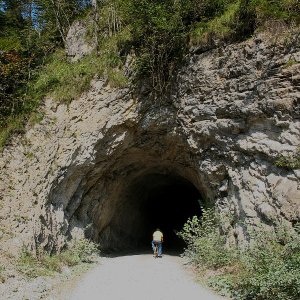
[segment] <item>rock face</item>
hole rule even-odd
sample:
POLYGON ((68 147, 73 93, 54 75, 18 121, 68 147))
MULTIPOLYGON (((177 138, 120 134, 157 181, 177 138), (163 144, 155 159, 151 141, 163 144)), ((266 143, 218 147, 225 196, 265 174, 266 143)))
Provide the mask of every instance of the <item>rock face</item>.
POLYGON ((93 38, 88 36, 93 34, 88 32, 90 28, 88 27, 92 28, 92 20, 88 19, 84 21, 82 20, 78 20, 73 23, 70 29, 66 38, 66 54, 70 57, 72 61, 76 61, 91 53, 95 50, 96 46, 93 42, 93 38))
MULTIPOLYGON (((294 153, 300 143, 300 53, 299 42, 290 41, 288 45, 269 43, 258 37, 248 41, 203 53, 190 55, 181 70, 169 101, 150 103, 146 95, 135 98, 129 89, 118 90, 110 87, 102 80, 93 80, 90 90, 68 106, 56 103, 49 99, 45 100, 43 121, 28 130, 24 136, 16 137, 1 155, 1 249, 19 249, 24 244, 34 248, 40 245, 49 251, 60 249, 68 238, 86 235, 106 247, 121 247, 144 235, 147 206, 154 192, 172 184, 186 187, 192 186, 198 190, 202 202, 208 202, 215 205, 223 217, 223 230, 227 234, 229 243, 239 243, 248 238, 247 230, 261 225, 272 226, 279 221, 289 225, 300 220, 300 172, 278 168, 274 163, 279 155, 294 153)), ((182 208, 170 206, 170 214, 182 208)), ((188 199, 184 199, 181 206, 189 206, 188 199)))

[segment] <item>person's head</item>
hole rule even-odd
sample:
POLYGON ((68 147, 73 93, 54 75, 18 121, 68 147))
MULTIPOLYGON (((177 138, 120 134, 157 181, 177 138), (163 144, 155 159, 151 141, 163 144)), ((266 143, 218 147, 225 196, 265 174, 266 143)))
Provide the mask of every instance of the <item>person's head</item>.
POLYGON ((157 227, 156 231, 160 231, 159 227, 158 229, 157 227))

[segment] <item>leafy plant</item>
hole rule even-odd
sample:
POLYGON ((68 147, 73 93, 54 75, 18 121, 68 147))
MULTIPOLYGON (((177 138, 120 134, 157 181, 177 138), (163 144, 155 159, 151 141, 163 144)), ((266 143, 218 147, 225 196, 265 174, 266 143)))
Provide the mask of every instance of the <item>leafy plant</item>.
MULTIPOLYGON (((265 231, 256 236, 254 243, 247 248, 240 256, 240 260, 244 268, 237 274, 235 274, 232 289, 238 295, 239 299, 246 299, 269 300, 267 299, 282 300, 287 299, 294 300, 299 299, 300 291, 299 285, 300 279, 300 275, 298 271, 300 266, 300 235, 293 230, 285 228, 284 241, 282 238, 282 234, 281 230, 272 233, 265 231)), ((278 225, 279 229, 282 225, 278 225)))
POLYGON ((240 0, 227 6, 223 13, 210 20, 206 21, 201 21, 195 25, 195 29, 191 33, 191 43, 196 45, 203 44, 209 44, 213 43, 212 40, 224 40, 234 36, 235 32, 238 15, 240 8, 240 0))
POLYGON ((242 251, 233 248, 230 249, 225 246, 224 238, 217 229, 218 225, 218 217, 214 214, 213 210, 204 210, 204 220, 199 220, 196 216, 188 221, 179 235, 187 242, 187 249, 185 253, 198 268, 202 272, 205 270, 215 270, 207 280, 209 285, 221 293, 237 300, 246 300, 250 299, 257 300, 294 300, 299 299, 300 291, 300 275, 299 271, 300 263, 300 236, 299 225, 295 225, 293 229, 279 223, 273 231, 262 228, 254 232, 250 233, 251 241, 242 251))
POLYGON ((225 245, 225 237, 220 234, 219 230, 218 219, 213 209, 210 208, 206 209, 202 209, 202 216, 200 220, 196 215, 185 223, 183 229, 178 234, 188 245, 185 253, 191 260, 195 264, 200 267, 213 268, 218 268, 226 265, 233 261, 235 252, 234 249, 229 250, 225 245))

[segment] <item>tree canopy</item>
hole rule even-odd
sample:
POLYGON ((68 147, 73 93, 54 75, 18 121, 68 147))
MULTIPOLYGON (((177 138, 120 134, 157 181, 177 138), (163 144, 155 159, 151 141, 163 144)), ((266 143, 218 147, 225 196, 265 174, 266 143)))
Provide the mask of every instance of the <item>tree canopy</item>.
MULTIPOLYGON (((164 95, 176 73, 176 69, 191 46, 198 46, 213 47, 222 42, 235 41, 249 37, 254 32, 256 28, 271 20, 278 20, 285 24, 300 24, 300 2, 296 0, 141 0, 1 0, 0 5, 0 124, 1 128, 7 128, 11 119, 28 114, 35 109, 37 103, 29 93, 29 89, 39 77, 43 71, 41 67, 51 60, 51 55, 58 49, 64 48, 68 31, 73 21, 79 18, 90 18, 93 22, 91 38, 95 39, 97 46, 97 53, 102 57, 102 61, 98 60, 99 68, 89 65, 88 75, 89 79, 94 72, 104 71, 119 82, 124 82, 123 78, 118 73, 125 61, 127 54, 134 50, 136 56, 135 71, 136 81, 147 80, 154 95, 164 95)), ((44 92, 55 86, 54 82, 61 84, 60 79, 53 79, 53 71, 50 79, 46 81, 49 86, 37 84, 41 90, 36 92, 36 97, 44 97, 44 92)), ((76 69, 65 60, 63 68, 73 68, 71 74, 76 78, 76 69)))

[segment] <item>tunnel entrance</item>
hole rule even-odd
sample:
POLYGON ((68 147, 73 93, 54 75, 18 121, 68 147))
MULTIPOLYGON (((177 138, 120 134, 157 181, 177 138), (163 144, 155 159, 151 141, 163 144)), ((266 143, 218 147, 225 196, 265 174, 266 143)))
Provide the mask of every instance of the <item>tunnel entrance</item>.
POLYGON ((201 198, 198 190, 189 182, 181 178, 159 176, 153 177, 153 181, 158 180, 162 183, 149 191, 148 199, 145 201, 144 212, 145 217, 147 220, 147 231, 150 235, 157 227, 161 229, 164 234, 164 246, 168 249, 174 249, 183 247, 184 245, 183 241, 176 235, 176 232, 181 230, 188 218, 196 215, 200 216, 201 214, 200 204, 201 198))
POLYGON ((118 205, 110 226, 113 236, 118 239, 118 243, 123 245, 128 248, 132 247, 140 249, 149 248, 153 233, 156 228, 160 228, 164 235, 164 249, 168 251, 178 250, 182 250, 184 246, 184 242, 176 235, 177 231, 181 230, 188 218, 196 215, 201 217, 201 205, 202 199, 200 193, 196 187, 186 179, 178 175, 170 174, 162 174, 153 172, 139 177, 132 181, 121 194, 118 205))

